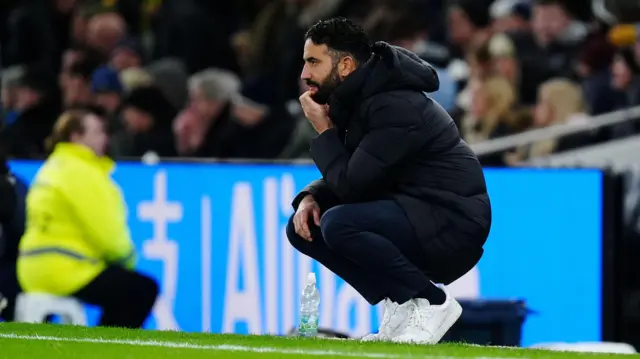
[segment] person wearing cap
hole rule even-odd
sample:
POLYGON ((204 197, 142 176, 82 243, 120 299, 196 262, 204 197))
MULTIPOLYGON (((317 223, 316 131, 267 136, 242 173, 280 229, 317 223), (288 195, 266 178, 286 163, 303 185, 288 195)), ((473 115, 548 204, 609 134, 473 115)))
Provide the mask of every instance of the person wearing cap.
POLYGON ((93 95, 95 104, 103 108, 106 112, 108 116, 113 116, 118 112, 121 102, 121 95, 124 90, 117 71, 109 66, 104 66, 97 69, 93 74, 91 80, 91 92, 93 95))

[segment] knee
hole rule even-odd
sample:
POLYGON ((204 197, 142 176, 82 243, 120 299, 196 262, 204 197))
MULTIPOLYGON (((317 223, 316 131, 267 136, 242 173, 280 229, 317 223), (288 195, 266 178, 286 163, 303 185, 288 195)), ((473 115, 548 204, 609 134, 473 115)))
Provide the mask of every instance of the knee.
POLYGON ((301 246, 307 242, 302 239, 296 232, 293 220, 294 216, 293 214, 289 219, 288 223, 286 227, 286 235, 291 245, 298 250, 300 250, 301 246))
POLYGON ((146 275, 141 274, 140 282, 138 286, 138 289, 140 293, 139 298, 143 305, 150 308, 153 307, 158 296, 160 291, 159 286, 156 280, 146 275))
POLYGON ((348 214, 345 210, 345 206, 341 205, 334 207, 325 212, 320 221, 320 226, 323 237, 327 245, 331 248, 335 248, 345 242, 343 240, 345 231, 348 229, 348 222, 346 219, 348 214))

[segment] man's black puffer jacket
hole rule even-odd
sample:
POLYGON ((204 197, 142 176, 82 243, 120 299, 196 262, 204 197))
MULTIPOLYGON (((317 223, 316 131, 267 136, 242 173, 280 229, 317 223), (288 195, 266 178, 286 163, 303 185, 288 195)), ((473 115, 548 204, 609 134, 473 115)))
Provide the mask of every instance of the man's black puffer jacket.
POLYGON ((387 199, 393 199, 404 209, 423 245, 428 249, 434 246, 449 250, 475 251, 482 247, 489 233, 491 222, 491 207, 482 168, 475 154, 461 138, 456 126, 445 110, 425 94, 438 90, 439 83, 435 70, 414 54, 401 48, 379 42, 374 44, 372 57, 346 78, 331 97, 329 115, 335 126, 315 138, 311 145, 311 154, 324 179, 312 182, 292 202, 296 210, 305 194, 312 194, 323 210, 339 204, 387 199))

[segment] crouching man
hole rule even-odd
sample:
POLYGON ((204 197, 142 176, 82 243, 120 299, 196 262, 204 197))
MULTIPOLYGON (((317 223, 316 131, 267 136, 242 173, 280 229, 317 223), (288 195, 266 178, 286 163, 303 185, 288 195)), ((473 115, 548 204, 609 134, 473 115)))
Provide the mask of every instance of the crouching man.
POLYGON ((304 47, 304 68, 301 76, 310 89, 299 98, 305 114, 319 135, 311 142, 311 155, 323 178, 308 185, 293 201, 294 212, 287 229, 288 239, 297 250, 315 259, 350 284, 372 305, 384 300, 385 312, 378 333, 367 336, 364 340, 388 340, 397 342, 435 344, 441 339, 461 315, 462 308, 445 287, 472 269, 481 257, 491 224, 491 209, 483 172, 476 156, 461 138, 453 121, 444 109, 424 94, 438 90, 439 83, 435 70, 411 52, 382 42, 372 44, 361 28, 345 19, 336 18, 319 22, 308 30, 304 47))

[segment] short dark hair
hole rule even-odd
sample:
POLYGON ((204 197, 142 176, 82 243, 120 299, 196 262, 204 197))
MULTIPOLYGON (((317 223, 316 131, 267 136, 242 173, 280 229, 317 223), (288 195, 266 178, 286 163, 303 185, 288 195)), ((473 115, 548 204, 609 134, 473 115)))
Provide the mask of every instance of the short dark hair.
POLYGON ((336 57, 348 54, 355 58, 358 63, 364 63, 369 60, 371 53, 371 43, 369 37, 360 26, 345 18, 339 17, 319 21, 308 30, 305 35, 305 40, 310 39, 314 44, 319 45, 324 44, 332 51, 336 53, 336 57))

